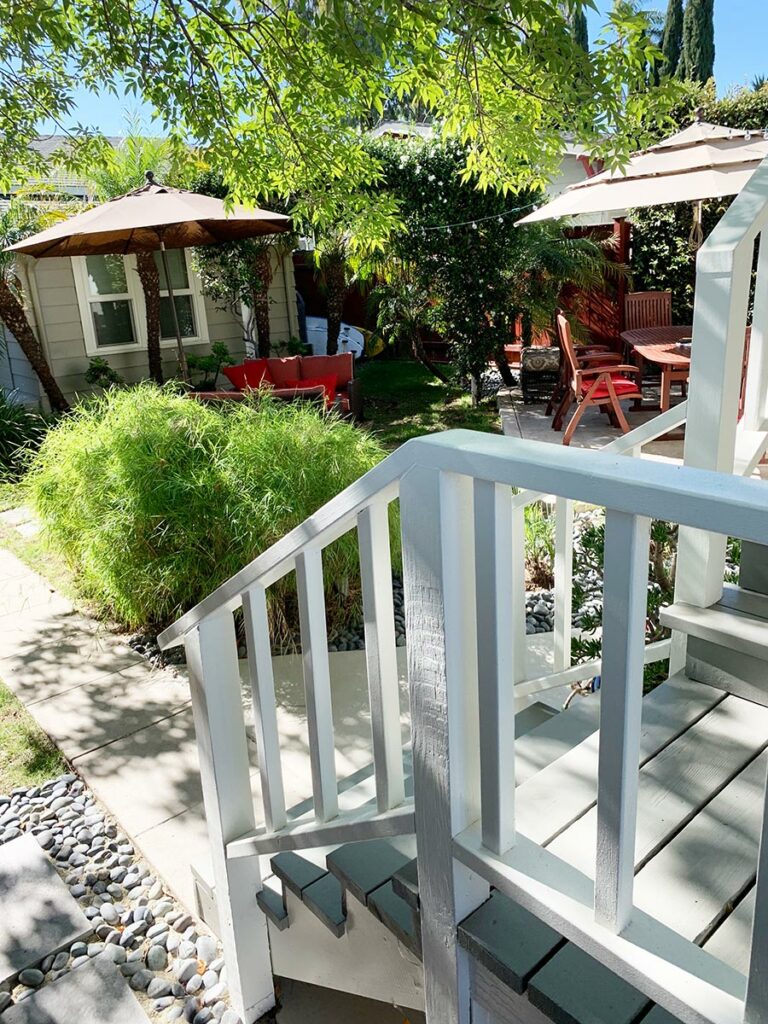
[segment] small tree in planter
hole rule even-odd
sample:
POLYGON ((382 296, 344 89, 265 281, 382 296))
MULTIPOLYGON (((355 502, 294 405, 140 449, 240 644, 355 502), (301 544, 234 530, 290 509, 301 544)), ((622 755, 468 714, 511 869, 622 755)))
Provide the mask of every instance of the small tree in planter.
POLYGON ((210 353, 202 355, 189 354, 187 358, 188 368, 193 375, 200 374, 200 379, 194 382, 193 387, 194 391, 214 391, 217 387, 218 377, 222 367, 234 365, 235 361, 224 342, 216 342, 211 345, 210 353))

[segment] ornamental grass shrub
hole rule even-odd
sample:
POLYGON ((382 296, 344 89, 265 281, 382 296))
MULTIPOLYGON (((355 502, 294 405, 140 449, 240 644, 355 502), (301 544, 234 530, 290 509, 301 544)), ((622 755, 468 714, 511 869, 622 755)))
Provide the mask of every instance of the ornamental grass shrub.
POLYGON ((4 391, 0 390, 0 481, 15 481, 21 478, 26 470, 31 453, 39 447, 49 428, 51 420, 37 411, 16 402, 4 391))
MULTIPOLYGON (((144 383, 132 389, 112 390, 80 407, 46 436, 28 475, 30 495, 51 544, 69 560, 83 593, 104 614, 131 628, 164 626, 197 602, 382 459, 386 452, 376 439, 336 417, 325 417, 307 403, 288 404, 265 398, 219 407, 185 399, 171 389, 144 383)), ((350 616, 359 615, 357 540, 353 531, 324 552, 328 628, 338 628, 350 616)), ((269 589, 273 638, 279 646, 289 645, 297 627, 294 573, 269 589)), ((399 550, 393 521, 393 552, 399 550)))

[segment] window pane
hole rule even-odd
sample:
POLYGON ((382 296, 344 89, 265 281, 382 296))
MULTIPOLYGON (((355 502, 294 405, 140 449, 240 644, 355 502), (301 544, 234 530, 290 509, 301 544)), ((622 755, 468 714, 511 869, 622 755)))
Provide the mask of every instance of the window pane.
POLYGON ((136 344, 136 338, 133 321, 131 300, 114 300, 91 303, 91 309, 97 346, 105 346, 129 344, 136 344))
MULTIPOLYGON (((166 250, 166 254, 171 280, 171 285, 174 290, 187 290, 189 286, 186 261, 184 255, 184 249, 166 250)), ((154 255, 159 274, 161 291, 167 290, 166 280, 161 252, 156 251, 154 255)))
POLYGON ((124 261, 122 255, 95 255, 85 257, 90 293, 94 296, 109 294, 127 294, 127 285, 124 261))
MULTIPOLYGON (((191 295, 174 295, 178 320, 182 337, 196 337, 197 333, 191 295)), ((162 297, 160 308, 161 338, 176 338, 170 297, 162 297)))

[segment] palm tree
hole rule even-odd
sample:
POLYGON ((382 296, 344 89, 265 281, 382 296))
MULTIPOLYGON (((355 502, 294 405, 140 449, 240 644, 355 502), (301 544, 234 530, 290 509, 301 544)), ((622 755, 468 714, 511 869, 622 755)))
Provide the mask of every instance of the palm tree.
POLYGON ((343 305, 346 294, 349 274, 349 239, 346 233, 338 229, 330 228, 318 237, 315 256, 321 280, 326 292, 327 310, 327 355, 335 355, 338 349, 338 340, 343 311, 343 305))
MULTIPOLYGON (((129 121, 129 131, 116 147, 108 147, 103 150, 102 164, 90 168, 88 178, 95 198, 102 202, 124 194, 144 184, 146 170, 154 171, 156 179, 165 183, 178 183, 184 172, 184 157, 166 140, 142 135, 137 121, 129 121)), ((162 358, 160 344, 161 326, 160 321, 161 303, 159 273, 153 252, 138 252, 136 256, 137 271, 145 298, 149 376, 159 384, 163 383, 162 358)))
POLYGON ((61 207, 57 208, 49 204, 29 202, 17 194, 0 214, 0 318, 17 342, 38 377, 53 410, 63 412, 69 410, 69 405, 52 373, 39 340, 28 318, 21 282, 18 275, 17 254, 2 251, 7 247, 43 229, 62 216, 61 207))

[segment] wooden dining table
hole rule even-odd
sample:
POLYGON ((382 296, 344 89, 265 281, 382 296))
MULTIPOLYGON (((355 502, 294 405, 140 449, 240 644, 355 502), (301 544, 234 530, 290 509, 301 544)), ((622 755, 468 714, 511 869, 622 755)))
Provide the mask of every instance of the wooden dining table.
POLYGON ((663 412, 670 408, 670 388, 673 383, 686 383, 690 372, 690 356, 678 350, 677 343, 686 340, 690 340, 692 335, 692 326, 688 325, 664 326, 635 329, 622 332, 621 338, 638 367, 638 384, 641 390, 645 363, 651 363, 659 368, 661 376, 660 410, 663 412))

